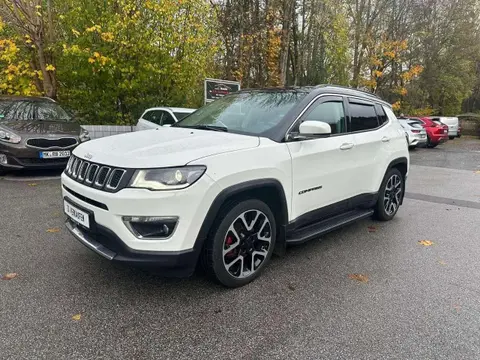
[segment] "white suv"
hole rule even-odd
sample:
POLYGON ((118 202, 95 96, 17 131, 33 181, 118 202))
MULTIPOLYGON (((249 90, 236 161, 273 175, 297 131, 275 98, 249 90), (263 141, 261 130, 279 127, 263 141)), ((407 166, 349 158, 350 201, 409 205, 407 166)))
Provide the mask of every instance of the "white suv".
POLYGON ((225 286, 236 287, 252 281, 266 266, 273 252, 282 254, 287 245, 305 242, 352 222, 375 214, 379 220, 391 220, 402 203, 409 164, 408 147, 404 132, 389 105, 375 96, 355 90, 333 86, 319 86, 304 88, 242 91, 212 102, 171 127, 119 135, 87 142, 76 148, 62 177, 62 190, 68 230, 82 243, 107 259, 134 264, 154 266, 177 276, 192 275, 199 259, 213 277, 225 286))

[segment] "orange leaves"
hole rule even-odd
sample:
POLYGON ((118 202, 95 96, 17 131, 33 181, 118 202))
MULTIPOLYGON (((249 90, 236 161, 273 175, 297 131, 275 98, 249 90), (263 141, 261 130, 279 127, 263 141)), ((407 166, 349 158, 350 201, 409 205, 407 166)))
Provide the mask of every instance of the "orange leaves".
POLYGON ((355 274, 349 274, 348 276, 351 280, 355 280, 362 283, 367 283, 369 280, 368 276, 363 274, 353 273, 355 274))
POLYGON ((427 240, 422 240, 418 241, 418 244, 422 245, 426 247, 428 246, 432 246, 434 243, 433 241, 427 240))
POLYGON ((72 316, 72 320, 75 321, 80 321, 81 319, 81 314, 76 314, 72 316))
POLYGON ((8 273, 2 276, 0 276, 0 280, 11 280, 17 277, 19 275, 16 273, 8 273))
POLYGON ((56 228, 57 227, 53 228, 50 228, 45 231, 48 233, 56 233, 60 232, 60 228, 56 228))

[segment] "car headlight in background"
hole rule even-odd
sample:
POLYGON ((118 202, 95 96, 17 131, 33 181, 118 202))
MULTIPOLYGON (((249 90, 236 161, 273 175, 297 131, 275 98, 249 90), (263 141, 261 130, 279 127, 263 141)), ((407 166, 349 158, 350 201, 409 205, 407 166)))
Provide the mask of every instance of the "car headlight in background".
POLYGON ((88 131, 82 127, 81 128, 81 129, 79 137, 80 141, 83 142, 90 140, 90 136, 88 131))
POLYGON ((4 130, 0 129, 0 141, 2 141, 17 144, 21 141, 21 137, 11 132, 4 130))
POLYGON ((170 190, 186 188, 194 183, 203 175, 206 170, 206 166, 184 166, 186 167, 168 168, 159 169, 137 170, 135 173, 130 182, 129 187, 149 189, 152 190, 170 190))

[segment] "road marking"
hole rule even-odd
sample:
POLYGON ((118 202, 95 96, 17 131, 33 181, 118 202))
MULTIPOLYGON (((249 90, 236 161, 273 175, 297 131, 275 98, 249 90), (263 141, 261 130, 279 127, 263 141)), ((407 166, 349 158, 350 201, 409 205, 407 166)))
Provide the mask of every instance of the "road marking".
POLYGON ((406 192, 405 197, 409 199, 419 200, 429 202, 449 205, 469 208, 480 209, 480 202, 476 202, 447 198, 428 195, 417 193, 406 192))

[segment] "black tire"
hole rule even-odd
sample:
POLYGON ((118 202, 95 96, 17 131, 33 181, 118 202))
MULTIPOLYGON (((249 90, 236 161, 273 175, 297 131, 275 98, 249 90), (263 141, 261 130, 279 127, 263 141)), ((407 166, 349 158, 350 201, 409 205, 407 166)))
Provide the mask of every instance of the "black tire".
POLYGON ((416 145, 411 146, 407 147, 410 149, 408 150, 412 150, 416 149, 416 145))
POLYGON ((214 224, 206 241, 202 257, 202 263, 206 271, 214 280, 227 287, 233 288, 245 285, 257 278, 268 264, 274 250, 276 237, 276 223, 274 215, 268 205, 256 198, 226 204, 219 212, 220 216, 214 224), (247 236, 243 237, 241 227, 245 223, 238 218, 243 214, 245 217, 256 212, 261 214, 248 224, 253 228, 250 232, 246 231, 247 236), (236 237, 230 230, 231 226, 241 234, 231 245, 239 244, 231 251, 224 253, 228 241, 236 237), (242 274, 249 261, 254 270, 250 275, 242 274), (256 252, 258 246, 265 252, 265 256, 258 254, 248 255, 249 251, 256 252), (265 241, 257 238, 262 234, 271 236, 269 244, 265 241), (235 258, 227 264, 225 259, 230 256, 235 258), (256 268, 255 259, 261 261, 256 268), (264 218, 268 220, 268 230, 266 222, 262 222, 264 218), (259 226, 264 226, 255 234, 259 226), (233 270, 227 269, 228 264, 233 270), (268 245, 268 249, 263 249, 268 245), (238 267, 239 271, 234 270, 238 267))
POLYGON ((7 171, 1 168, 0 169, 0 177, 7 175, 7 171))
POLYGON ((386 174, 382 183, 379 191, 379 195, 375 209, 375 216, 378 220, 383 221, 388 221, 394 218, 397 212, 403 197, 405 189, 404 179, 400 171, 396 168, 392 168, 386 174), (389 190, 387 188, 387 184, 390 188, 392 178, 397 179, 397 177, 400 181, 399 187, 394 186, 393 190, 389 190), (392 202, 396 203, 395 209, 391 212, 387 211, 386 207, 391 210, 392 202), (391 191, 393 191, 393 197, 390 197, 389 203, 385 201, 386 197, 391 195, 391 191), (402 190, 398 193, 398 189, 402 190))
POLYGON ((456 136, 459 138, 461 138, 461 134, 460 134, 456 136))
POLYGON ((450 141, 451 140, 455 139, 455 136, 449 136, 450 141))
POLYGON ((432 143, 430 138, 427 134, 427 147, 430 148, 434 148, 439 144, 437 143, 432 143))

